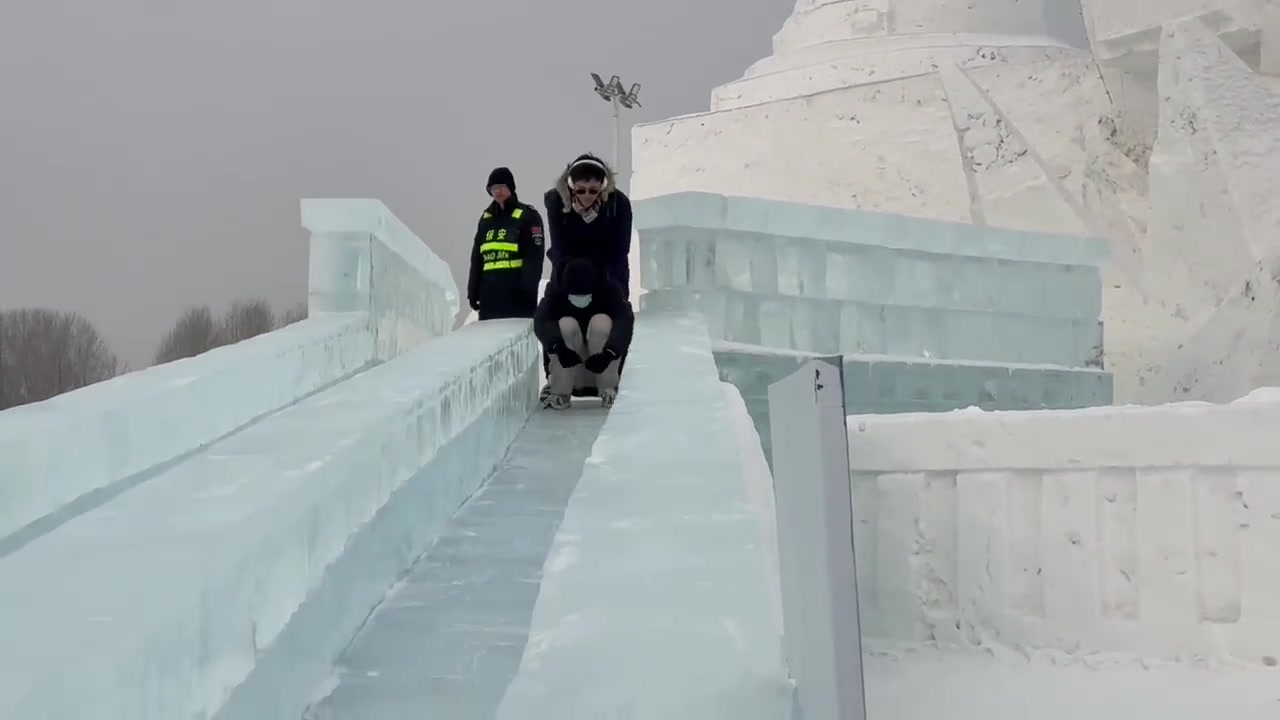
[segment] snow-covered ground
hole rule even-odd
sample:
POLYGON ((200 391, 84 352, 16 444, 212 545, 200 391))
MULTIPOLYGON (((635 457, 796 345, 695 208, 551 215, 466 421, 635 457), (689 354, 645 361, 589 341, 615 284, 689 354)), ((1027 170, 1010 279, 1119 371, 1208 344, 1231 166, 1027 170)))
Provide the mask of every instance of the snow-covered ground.
POLYGON ((1280 717, 1280 669, 1219 665, 1176 665, 1127 656, 1071 656, 1061 653, 1036 653, 992 647, 968 648, 892 645, 871 641, 864 652, 868 718, 877 720, 1143 720, 1154 717, 1163 720, 1260 720, 1280 717))

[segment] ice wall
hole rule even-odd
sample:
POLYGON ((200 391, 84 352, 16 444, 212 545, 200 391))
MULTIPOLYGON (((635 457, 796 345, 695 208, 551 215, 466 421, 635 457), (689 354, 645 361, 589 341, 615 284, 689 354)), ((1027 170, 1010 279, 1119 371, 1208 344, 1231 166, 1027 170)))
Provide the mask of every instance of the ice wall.
POLYGON ((311 318, 280 330, 191 358, 132 373, 39 403, 0 412, 0 540, 94 491, 120 489, 145 471, 194 450, 357 371, 376 360, 385 360, 451 329, 457 306, 457 290, 446 266, 377 200, 316 200, 303 202, 303 222, 311 229, 311 318))
POLYGON ((23 548, 0 563, 5 612, 0 615, 0 718, 167 720, 178 717, 299 718, 312 689, 323 680, 340 651, 398 574, 429 545, 439 528, 495 466, 536 402, 539 351, 527 320, 474 324, 328 389, 259 422, 23 548))
POLYGON ((400 355, 427 340, 447 333, 454 327, 459 308, 459 293, 447 264, 435 254, 378 200, 344 199, 302 200, 302 223, 312 234, 309 285, 309 307, 312 312, 366 312, 370 314, 378 358, 386 360, 400 355))
POLYGON ((868 637, 1048 648, 1078 653, 1129 652, 1167 659, 1224 658, 1274 666, 1280 656, 1280 483, 1280 458, 1271 439, 1280 431, 1280 397, 1275 390, 1263 390, 1229 405, 1186 403, 1153 408, 1125 407, 1018 413, 966 411, 945 414, 849 417, 849 435, 863 629, 868 637))
POLYGON ((785 349, 1004 362, 1040 363, 1071 367, 1099 366, 1101 348, 1099 267, 1106 254, 1104 242, 1044 235, 850 210, 702 193, 678 193, 636 202, 636 213, 641 242, 646 306, 695 305, 706 315, 713 338, 785 349))
POLYGON ((641 249, 645 309, 697 309, 707 318, 722 378, 739 387, 763 437, 768 437, 766 389, 814 354, 844 354, 848 407, 860 412, 940 411, 975 405, 991 410, 1102 405, 1111 403, 1111 376, 1101 368, 1101 265, 1106 253, 1105 243, 1095 239, 1055 236, 835 208, 701 193, 674 193, 635 202, 641 249))
POLYGON ((126 375, 42 402, 0 412, 0 539, 92 491, 102 489, 200 447, 369 364, 373 359, 373 347, 366 317, 357 313, 343 313, 311 318, 277 331, 194 357, 126 375))
POLYGON ((620 717, 773 720, 789 717, 791 694, 770 607, 770 574, 760 544, 761 528, 743 477, 744 463, 731 406, 717 377, 704 324, 688 317, 646 315, 639 320, 618 404, 612 409, 571 499, 548 557, 522 663, 499 708, 497 720, 560 718, 571 720, 620 717))

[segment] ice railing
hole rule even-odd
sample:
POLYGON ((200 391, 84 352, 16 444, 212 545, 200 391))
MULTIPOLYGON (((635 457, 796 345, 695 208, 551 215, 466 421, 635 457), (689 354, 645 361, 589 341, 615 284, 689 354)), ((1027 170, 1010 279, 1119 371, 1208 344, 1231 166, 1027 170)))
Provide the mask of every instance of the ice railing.
POLYGON ((640 238, 645 307, 695 307, 706 316, 713 339, 814 353, 875 355, 995 363, 1043 364, 1067 368, 1101 367, 1101 266, 1107 255, 1106 243, 1098 239, 1052 235, 862 211, 695 192, 680 192, 635 201, 636 223, 640 238))
POLYGON ((57 512, 76 512, 69 504, 78 499, 101 501, 93 495, 123 490, 149 470, 203 446, 379 360, 390 359, 450 330, 458 309, 458 292, 448 268, 378 200, 307 200, 302 203, 303 224, 311 230, 309 319, 263 336, 194 357, 135 372, 40 403, 0 412, 0 543, 43 518, 47 524, 57 512))
POLYGON ((980 644, 986 642, 1087 653, 1132 652, 1165 659, 1222 658, 1274 666, 1280 656, 1280 497, 1280 391, 1268 387, 1230 404, 1180 403, 1154 407, 1112 407, 1065 411, 991 412, 849 416, 848 435, 860 595, 866 637, 980 644))

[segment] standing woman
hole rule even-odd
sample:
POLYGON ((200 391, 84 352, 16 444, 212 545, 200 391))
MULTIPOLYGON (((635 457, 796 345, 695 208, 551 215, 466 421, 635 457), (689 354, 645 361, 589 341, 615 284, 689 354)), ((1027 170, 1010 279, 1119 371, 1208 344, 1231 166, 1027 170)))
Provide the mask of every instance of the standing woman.
POLYGON ((601 159, 589 153, 578 157, 566 167, 554 187, 545 194, 546 221, 550 232, 548 254, 552 265, 550 281, 554 283, 569 260, 579 258, 590 260, 609 280, 618 285, 625 297, 630 297, 630 277, 628 260, 632 230, 632 207, 629 199, 617 186, 613 170, 601 159))

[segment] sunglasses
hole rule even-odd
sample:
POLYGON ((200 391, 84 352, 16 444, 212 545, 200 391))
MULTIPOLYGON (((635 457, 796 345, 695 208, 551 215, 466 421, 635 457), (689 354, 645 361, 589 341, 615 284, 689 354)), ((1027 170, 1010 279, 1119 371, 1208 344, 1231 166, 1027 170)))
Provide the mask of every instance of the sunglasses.
POLYGON ((578 196, 590 195, 592 196, 599 195, 603 189, 599 187, 589 188, 578 187, 573 189, 573 193, 578 196))

